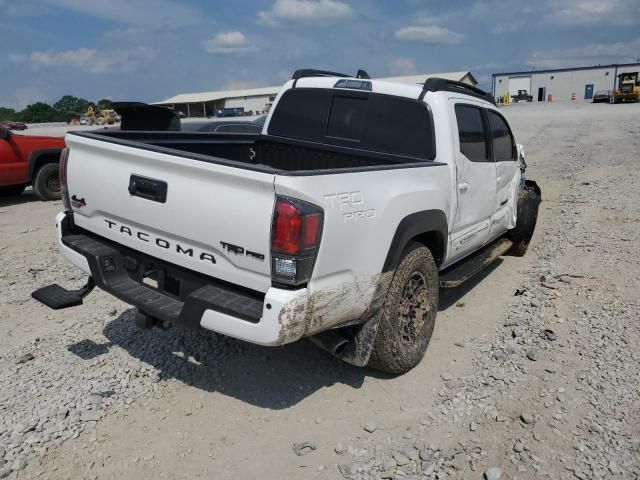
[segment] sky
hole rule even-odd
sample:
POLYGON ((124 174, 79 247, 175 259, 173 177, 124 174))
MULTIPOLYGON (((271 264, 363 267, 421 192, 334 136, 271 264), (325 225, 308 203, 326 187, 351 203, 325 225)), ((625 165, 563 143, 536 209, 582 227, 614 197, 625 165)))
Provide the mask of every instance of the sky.
POLYGON ((157 101, 182 93, 283 84, 297 68, 318 68, 350 73, 364 68, 372 77, 470 70, 483 87, 491 87, 491 73, 602 64, 635 62, 640 56, 640 0, 162 0, 0 0, 0 106, 19 109, 38 101, 52 103, 67 94, 95 101, 102 98, 124 101, 157 101))

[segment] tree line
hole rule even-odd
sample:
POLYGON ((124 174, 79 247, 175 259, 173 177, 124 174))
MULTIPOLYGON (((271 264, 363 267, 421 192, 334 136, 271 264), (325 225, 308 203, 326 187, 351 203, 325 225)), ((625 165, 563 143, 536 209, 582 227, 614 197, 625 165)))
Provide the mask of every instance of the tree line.
POLYGON ((64 122, 68 122, 73 118, 78 118, 90 105, 94 110, 111 109, 112 101, 107 99, 102 99, 95 103, 82 98, 78 98, 70 95, 65 95, 52 105, 42 102, 27 105, 23 110, 17 111, 11 108, 0 107, 0 121, 5 120, 10 120, 28 123, 64 122))

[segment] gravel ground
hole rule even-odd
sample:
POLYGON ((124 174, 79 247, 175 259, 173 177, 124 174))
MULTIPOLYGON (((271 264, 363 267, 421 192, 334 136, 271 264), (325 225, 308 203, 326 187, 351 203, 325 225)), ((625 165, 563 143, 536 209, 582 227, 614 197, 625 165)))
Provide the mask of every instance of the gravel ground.
POLYGON ((449 478, 640 479, 640 330, 638 319, 640 276, 639 179, 640 105, 533 105, 504 108, 520 143, 525 144, 530 175, 544 190, 539 226, 528 254, 522 258, 507 257, 465 286, 443 293, 433 341, 422 364, 403 377, 391 378, 341 364, 303 341, 279 349, 261 348, 206 332, 139 331, 132 325, 132 309, 101 292, 94 292, 81 307, 53 313, 29 299, 32 289, 56 281, 68 286, 82 284, 82 276, 55 254, 52 219, 60 204, 38 202, 31 193, 0 203, 0 332, 0 478, 189 478, 438 479, 449 478))

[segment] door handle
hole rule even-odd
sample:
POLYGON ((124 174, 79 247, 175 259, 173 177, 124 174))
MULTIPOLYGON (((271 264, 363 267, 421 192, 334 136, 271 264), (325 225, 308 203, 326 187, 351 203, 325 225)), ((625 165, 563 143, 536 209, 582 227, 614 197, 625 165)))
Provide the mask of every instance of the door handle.
POLYGON ((458 184, 459 191, 463 193, 467 191, 469 188, 469 183, 465 182, 463 182, 458 184))

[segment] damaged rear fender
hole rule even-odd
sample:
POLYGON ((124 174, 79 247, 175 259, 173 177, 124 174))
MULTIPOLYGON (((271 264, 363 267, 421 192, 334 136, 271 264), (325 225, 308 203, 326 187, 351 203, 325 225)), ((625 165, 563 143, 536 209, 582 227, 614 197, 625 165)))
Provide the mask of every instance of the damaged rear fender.
POLYGON ((358 277, 353 282, 343 282, 337 285, 313 291, 307 296, 295 299, 284 305, 280 312, 278 319, 280 326, 280 339, 282 344, 291 342, 303 337, 317 334, 337 327, 362 323, 372 318, 374 311, 379 309, 383 302, 389 287, 394 272, 384 272, 368 276, 358 277))

